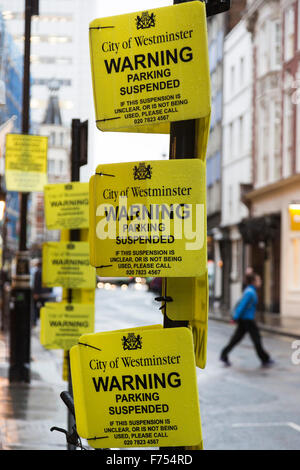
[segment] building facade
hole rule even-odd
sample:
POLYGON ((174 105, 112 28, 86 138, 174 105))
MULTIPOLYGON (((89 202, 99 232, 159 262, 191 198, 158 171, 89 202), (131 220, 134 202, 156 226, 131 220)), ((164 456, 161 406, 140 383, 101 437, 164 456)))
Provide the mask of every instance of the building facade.
POLYGON ((222 197, 221 228, 223 232, 229 239, 230 247, 224 261, 228 266, 226 279, 224 281, 229 298, 229 304, 231 308, 238 300, 242 291, 243 274, 247 263, 241 234, 238 227, 241 220, 248 217, 248 208, 242 201, 243 192, 252 184, 252 136, 251 132, 252 126, 252 46, 251 35, 244 20, 241 20, 225 38, 224 47, 224 69, 223 92, 224 99, 223 110, 222 181, 222 197))
POLYGON ((298 89, 300 55, 299 28, 299 1, 278 1, 248 1, 247 19, 253 42, 254 75, 253 80, 253 189, 245 195, 249 204, 251 217, 243 221, 240 226, 244 241, 250 247, 252 267, 263 277, 263 284, 260 294, 260 310, 287 316, 299 316, 300 290, 300 232, 292 229, 289 210, 291 204, 300 202, 300 161, 299 132, 300 127, 298 89))
MULTIPOLYGON (((60 183, 65 183, 70 181, 70 161, 71 139, 70 127, 63 124, 61 114, 59 103, 59 86, 57 81, 49 82, 48 102, 43 121, 39 127, 38 131, 39 135, 48 136, 48 170, 47 175, 49 184, 60 183)), ((32 250, 35 250, 37 255, 40 253, 42 243, 46 241, 58 241, 60 238, 60 231, 52 230, 50 231, 46 229, 44 211, 44 193, 32 193, 32 200, 30 217, 32 221, 31 228, 31 238, 32 250)))
POLYGON ((222 192, 222 171, 223 149, 223 128, 222 124, 223 116, 223 91, 224 69, 224 40, 226 36, 235 26, 241 19, 243 11, 246 5, 246 1, 242 0, 232 0, 231 8, 228 12, 208 18, 208 42, 211 82, 212 108, 210 134, 208 144, 206 160, 207 166, 207 218, 208 240, 208 258, 210 285, 210 298, 213 306, 228 308, 230 304, 230 299, 228 289, 226 288, 227 280, 230 275, 230 264, 226 260, 231 258, 229 237, 226 231, 221 230, 222 192))

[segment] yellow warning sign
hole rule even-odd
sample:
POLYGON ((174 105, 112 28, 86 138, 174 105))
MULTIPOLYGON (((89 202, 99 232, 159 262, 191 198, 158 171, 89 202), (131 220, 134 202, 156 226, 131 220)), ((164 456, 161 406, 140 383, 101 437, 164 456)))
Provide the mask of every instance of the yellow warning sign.
POLYGON ((41 344, 47 349, 69 349, 76 344, 80 336, 87 333, 92 333, 94 330, 94 322, 95 312, 94 305, 90 304, 78 304, 74 303, 70 304, 64 303, 47 303, 47 305, 41 309, 41 317, 40 340, 41 344))
POLYGON ((47 183, 47 158, 48 138, 44 136, 25 135, 15 134, 7 134, 6 139, 5 171, 6 187, 8 191, 29 192, 43 191, 44 187, 47 183))
POLYGON ((300 204, 292 204, 289 206, 290 220, 290 226, 292 231, 300 231, 300 204))
POLYGON ((164 281, 164 294, 172 300, 164 303, 166 306, 167 317, 174 321, 188 321, 192 329, 196 364, 200 368, 205 368, 207 355, 207 341, 208 319, 208 280, 207 271, 201 277, 195 278, 169 278, 164 281))
POLYGON ((45 207, 45 216, 46 226, 49 230, 80 229, 89 227, 89 187, 88 183, 72 182, 73 183, 61 184, 52 184, 46 185, 44 189, 45 207))
POLYGON ((210 115, 210 82, 208 58, 206 15, 204 2, 189 2, 182 4, 117 16, 97 19, 90 24, 90 49, 95 110, 97 127, 103 131, 149 132, 168 133, 170 128, 170 122, 189 119, 203 118, 210 115))
POLYGON ((97 448, 148 447, 198 445, 202 440, 198 394, 195 369, 192 335, 188 328, 164 329, 143 329, 139 328, 98 335, 85 335, 80 338, 78 345, 73 347, 70 352, 72 379, 75 406, 77 429, 80 436, 86 439, 91 446, 97 448))
POLYGON ((43 244, 43 249, 42 253, 43 257, 42 280, 44 286, 51 287, 59 286, 71 289, 91 289, 96 287, 95 269, 90 265, 89 258, 89 246, 88 242, 47 242, 43 244))
POLYGON ((95 174, 90 181, 90 244, 91 264, 97 268, 99 276, 118 277, 140 276, 145 277, 171 277, 201 276, 206 269, 206 215, 205 162, 199 159, 189 159, 185 160, 151 161, 142 162, 99 165, 95 174))

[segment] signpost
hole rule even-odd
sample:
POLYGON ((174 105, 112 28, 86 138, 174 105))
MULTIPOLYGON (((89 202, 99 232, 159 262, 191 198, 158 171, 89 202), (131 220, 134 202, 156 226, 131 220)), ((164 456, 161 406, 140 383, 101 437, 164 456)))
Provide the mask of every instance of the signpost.
POLYGON ((164 309, 167 313, 169 321, 175 322, 179 321, 184 322, 188 322, 192 329, 194 345, 194 349, 195 359, 197 367, 204 369, 206 364, 207 337, 208 321, 208 286, 207 271, 200 277, 176 278, 169 278, 165 280, 163 291, 163 295, 164 299, 172 299, 171 303, 163 301, 164 309))
POLYGON ((85 335, 80 338, 77 346, 73 347, 70 352, 77 426, 78 434, 85 438, 91 446, 96 448, 121 447, 155 447, 163 445, 200 445, 202 441, 199 405, 192 337, 191 332, 186 327, 177 330, 147 329, 142 328, 108 333, 85 335))
POLYGON ((5 177, 6 181, 6 187, 8 191, 31 192, 42 192, 47 181, 47 160, 48 138, 49 137, 17 134, 7 134, 6 139, 5 177))
POLYGON ((93 304, 78 304, 74 303, 70 304, 64 303, 48 303, 41 309, 40 318, 41 323, 40 336, 41 344, 47 349, 61 349, 70 350, 77 342, 80 336, 86 333, 92 333, 94 330, 94 325, 95 309, 93 304))
MULTIPOLYGON (((10 309, 10 354, 9 377, 9 382, 21 382, 30 383, 30 364, 31 334, 31 298, 30 281, 29 254, 27 250, 27 213, 28 193, 20 192, 20 227, 18 252, 16 254, 16 272, 12 280, 12 287, 10 309)), ((29 134, 30 124, 30 71, 31 21, 32 15, 39 15, 39 0, 25 0, 24 57, 22 120, 22 135, 29 134)))
POLYGON ((289 204, 290 225, 291 231, 300 231, 300 205, 299 203, 289 204))
POLYGON ((95 108, 97 127, 103 131, 145 132, 158 133, 169 133, 170 122, 207 117, 210 113, 210 102, 207 90, 209 83, 208 50, 207 44, 205 4, 201 2, 190 2, 181 5, 166 7, 95 20, 90 25, 90 45, 95 108))
POLYGON ((206 28, 206 17, 229 9, 230 0, 210 0, 206 2, 175 0, 174 6, 92 21, 90 28, 90 45, 95 106, 97 127, 103 131, 170 133, 170 162, 140 162, 112 165, 99 165, 90 182, 90 262, 101 276, 158 276, 164 278, 163 294, 160 299, 163 303, 164 323, 162 328, 154 327, 84 335, 71 350, 71 364, 78 434, 96 448, 169 446, 178 449, 182 447, 195 450, 203 448, 195 371, 195 365, 204 369, 206 361, 208 294, 206 247, 206 205, 205 159, 210 119, 210 88, 206 28), (188 232, 184 230, 184 223, 190 223, 188 232))
POLYGON ((89 226, 89 187, 88 183, 72 182, 73 183, 61 184, 50 184, 44 187, 44 191, 45 209, 46 225, 49 230, 61 229, 59 230, 85 228, 89 226))
POLYGON ((43 261, 42 274, 43 284, 47 287, 53 287, 60 286, 67 289, 86 289, 95 288, 95 269, 89 264, 89 244, 86 242, 47 242, 43 244, 43 261))
POLYGON ((189 160, 187 161, 160 161, 99 165, 94 176, 90 179, 90 242, 91 264, 97 268, 97 273, 101 276, 157 276, 200 276, 206 270, 206 208, 205 189, 201 181, 205 182, 205 163, 199 160, 189 160))

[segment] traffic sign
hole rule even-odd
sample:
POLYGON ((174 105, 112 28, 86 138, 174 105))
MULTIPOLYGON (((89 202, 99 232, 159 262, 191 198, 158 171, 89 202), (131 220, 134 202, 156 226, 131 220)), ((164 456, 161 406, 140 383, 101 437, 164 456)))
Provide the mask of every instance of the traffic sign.
POLYGON ((95 312, 94 305, 90 304, 81 304, 71 303, 73 304, 49 302, 41 310, 40 319, 41 317, 40 342, 47 349, 69 349, 76 344, 80 336, 86 333, 92 333, 94 330, 94 322, 95 312))
POLYGON ((300 231, 300 204, 291 204, 289 207, 290 221, 290 225, 291 231, 300 231))
POLYGON ((181 4, 95 20, 90 24, 90 48, 96 120, 97 127, 103 131, 147 132, 168 133, 170 129, 170 122, 191 119, 205 118, 210 115, 210 82, 208 58, 206 15, 205 2, 189 2, 181 4))
POLYGON ((199 405, 192 337, 191 333, 187 328, 169 329, 146 329, 139 328, 108 333, 84 335, 79 339, 78 345, 72 348, 70 353, 72 380, 78 434, 87 440, 92 447, 100 448, 147 447, 197 445, 202 441, 199 405))
POLYGON ((90 265, 89 258, 89 246, 88 242, 47 242, 43 244, 42 257, 43 255, 42 277, 43 285, 50 287, 60 286, 69 289, 90 289, 95 288, 96 281, 95 274, 95 269, 90 265))
POLYGON ((29 192, 42 192, 47 181, 47 160, 48 138, 44 136, 40 136, 17 134, 7 134, 6 139, 5 162, 5 172, 6 188, 8 191, 29 192))
POLYGON ((97 268, 97 272, 100 276, 125 277, 136 276, 149 277, 173 277, 200 276, 206 271, 206 209, 205 186, 205 162, 199 159, 155 161, 99 165, 94 176, 90 179, 90 263, 97 268))
POLYGON ((45 219, 47 229, 52 230, 76 229, 87 228, 89 225, 89 210, 88 206, 89 202, 89 190, 88 183, 72 182, 73 183, 53 184, 46 185, 44 189, 45 207, 45 219))
POLYGON ((163 301, 166 306, 166 313, 169 319, 176 321, 188 321, 193 333, 194 349, 196 364, 199 368, 205 368, 207 355, 207 342, 208 320, 208 277, 206 271, 201 277, 193 278, 169 278, 165 280, 164 287, 164 296, 171 300, 167 302, 163 301))

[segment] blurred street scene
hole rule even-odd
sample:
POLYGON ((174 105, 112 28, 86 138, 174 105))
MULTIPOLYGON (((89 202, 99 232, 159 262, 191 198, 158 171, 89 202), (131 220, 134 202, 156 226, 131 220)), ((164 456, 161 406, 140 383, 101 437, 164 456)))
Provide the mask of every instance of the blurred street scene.
MULTIPOLYGON (((197 369, 197 375, 204 446, 208 450, 295 450, 299 449, 300 417, 298 392, 299 386, 299 365, 292 363, 292 343, 295 339, 263 332, 263 342, 276 361, 276 365, 269 369, 262 369, 248 337, 231 355, 233 366, 229 369, 223 367, 219 360, 220 347, 227 341, 233 330, 233 326, 226 323, 210 320, 208 330, 208 354, 207 365, 204 370, 197 369)), ((50 431, 51 426, 59 426, 66 429, 67 415, 65 406, 59 398, 59 393, 67 388, 67 383, 63 379, 63 351, 46 350, 39 344, 39 326, 33 329, 32 370, 32 381, 30 385, 9 385, 7 377, 8 371, 7 349, 2 336, 0 364, 0 449, 7 450, 66 450, 65 438, 62 434, 50 431)), ((124 287, 106 283, 103 288, 98 288, 96 292, 96 322, 95 331, 108 331, 117 329, 154 324, 161 324, 161 313, 155 300, 156 294, 149 291, 139 283, 124 287)))
MULTIPOLYGON (((300 409, 299 405, 300 361, 300 0, 232 0, 230 11, 207 17, 207 30, 212 109, 206 158, 207 245, 208 301, 207 362, 205 370, 196 367, 204 444, 206 450, 295 450, 300 448, 300 409), (256 315, 264 346, 275 361, 272 367, 263 369, 255 353, 249 335, 231 352, 229 368, 220 362, 220 353, 233 334, 232 314, 245 289, 245 274, 249 268, 261 277, 256 315)), ((47 242, 88 242, 88 227, 76 230, 48 230, 45 218, 45 196, 43 191, 20 192, 7 189, 6 172, 7 136, 11 134, 30 134, 48 139, 46 171, 47 184, 88 183, 100 163, 135 162, 170 159, 170 136, 166 134, 101 132, 96 128, 89 45, 89 24, 94 19, 173 5, 172 0, 112 1, 104 4, 102 0, 0 0, 0 450, 63 450, 67 447, 63 434, 49 431, 52 426, 67 428, 68 413, 58 394, 68 388, 67 361, 63 350, 42 347, 40 335, 41 323, 40 312, 45 303, 95 304, 95 333, 162 323, 162 277, 103 278, 95 275, 95 289, 86 289, 82 292, 59 286, 48 287, 43 284, 42 259, 43 247, 47 242), (24 344, 28 383, 11 383, 15 344, 24 344), (20 271, 27 284, 27 299, 13 289, 20 271), (19 314, 29 306, 28 317, 19 322, 19 314), (27 97, 28 113, 23 113, 27 97), (26 254, 25 262, 19 254, 26 254)))

